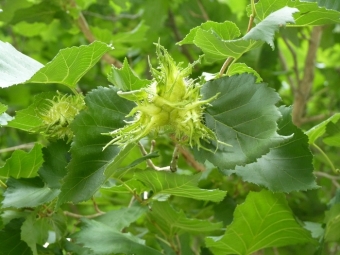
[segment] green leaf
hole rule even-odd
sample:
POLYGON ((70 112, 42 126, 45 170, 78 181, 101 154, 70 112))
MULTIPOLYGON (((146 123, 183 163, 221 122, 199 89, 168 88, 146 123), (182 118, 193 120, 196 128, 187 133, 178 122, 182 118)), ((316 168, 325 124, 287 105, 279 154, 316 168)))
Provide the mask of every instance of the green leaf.
POLYGON ((10 207, 20 208, 29 207, 35 207, 44 203, 50 202, 52 200, 58 195, 60 191, 56 189, 51 189, 42 182, 40 178, 36 177, 37 178, 23 179, 19 179, 9 178, 7 182, 7 188, 4 194, 4 199, 2 202, 3 208, 10 207))
POLYGON ((100 87, 87 94, 85 101, 87 106, 86 110, 82 111, 74 120, 71 125, 73 131, 75 136, 71 148, 71 161, 67 168, 68 172, 64 180, 59 198, 58 204, 70 201, 75 203, 89 199, 105 180, 104 172, 107 166, 114 161, 120 150, 117 146, 110 146, 103 151, 103 147, 112 139, 110 136, 102 135, 102 133, 107 133, 123 126, 125 117, 133 107, 133 103, 126 100, 118 96, 115 88, 111 87, 107 88, 100 87))
POLYGON ((323 139, 323 142, 328 145, 340 147, 340 122, 335 123, 331 122, 329 122, 326 127, 327 136, 323 139))
POLYGON ((20 229, 22 225, 23 221, 23 219, 15 219, 10 222, 10 223, 6 225, 4 229, 0 231, 0 254, 7 255, 32 255, 32 252, 28 245, 23 241, 21 239, 21 234, 20 229))
POLYGON ((8 124, 8 121, 11 121, 13 118, 6 113, 4 112, 6 111, 8 107, 7 106, 0 103, 0 126, 3 126, 8 124))
POLYGON ((36 143, 29 153, 21 150, 17 150, 13 152, 12 156, 7 160, 4 166, 0 168, 0 176, 5 177, 23 178, 29 178, 37 176, 37 173, 43 162, 42 152, 41 150, 43 145, 36 143))
POLYGON ((70 148, 69 144, 62 140, 58 140, 50 143, 47 147, 42 150, 43 154, 44 162, 42 166, 39 170, 39 174, 44 181, 51 188, 60 188, 62 179, 67 173, 66 167, 68 163, 70 156, 68 152, 70 148))
POLYGON ((154 249, 149 247, 144 244, 144 240, 135 237, 128 233, 122 233, 113 228, 95 220, 82 219, 82 226, 80 231, 73 235, 75 239, 76 243, 83 244, 87 248, 91 249, 96 255, 102 255, 124 253, 122 254, 130 255, 134 254, 139 255, 161 255, 162 253, 154 249))
POLYGON ((204 145, 211 148, 212 152, 206 151, 195 151, 195 159, 202 161, 207 160, 221 169, 234 169, 236 165, 242 165, 253 162, 258 158, 267 153, 269 149, 277 145, 285 139, 287 139, 277 134, 277 120, 282 116, 275 105, 280 99, 278 95, 273 89, 269 88, 264 84, 255 84, 256 79, 253 75, 247 74, 243 74, 230 77, 225 77, 208 82, 203 86, 201 91, 205 100, 220 93, 217 99, 211 102, 211 106, 206 109, 205 117, 207 126, 216 132, 217 137, 219 141, 232 145, 233 146, 226 146, 219 143, 216 151, 216 145, 204 145))
POLYGON ((0 104, 0 114, 4 113, 7 109, 8 107, 5 105, 1 103, 0 104))
POLYGON ((60 50, 58 54, 54 58, 51 62, 47 63, 46 66, 41 69, 27 82, 38 83, 58 83, 63 84, 71 88, 75 88, 76 84, 83 76, 90 69, 99 61, 104 54, 112 50, 112 46, 110 46, 104 43, 96 41, 88 45, 84 45, 77 47, 73 47, 60 50))
POLYGON ((242 63, 235 63, 231 65, 230 65, 227 71, 226 75, 230 77, 231 76, 233 76, 237 74, 247 73, 252 74, 256 77, 256 83, 258 83, 262 82, 263 79, 260 76, 255 70, 247 66, 246 64, 242 63))
POLYGON ((313 173, 314 168, 312 163, 313 161, 313 156, 309 150, 308 139, 306 135, 299 129, 292 124, 291 117, 291 108, 281 106, 280 109, 283 117, 278 124, 279 129, 278 133, 283 136, 287 136, 294 134, 292 138, 281 144, 269 150, 271 151, 253 163, 243 166, 237 166, 235 170, 225 170, 224 173, 229 174, 234 173, 241 177, 245 181, 265 186, 267 188, 275 192, 288 192, 318 188, 313 173))
POLYGON ((340 235, 339 231, 340 223, 340 203, 333 205, 330 210, 326 212, 325 223, 326 223, 325 234, 325 240, 328 242, 335 242, 340 240, 340 235))
POLYGON ((222 223, 213 223, 206 220, 191 219, 186 217, 183 211, 177 211, 167 202, 154 202, 152 205, 152 210, 149 212, 148 217, 151 223, 150 228, 154 229, 154 231, 159 232, 159 229, 170 238, 174 237, 175 235, 179 235, 184 233, 201 234, 207 233, 218 230, 222 227, 222 223))
POLYGON ((300 226, 296 221, 291 211, 283 194, 274 194, 269 191, 263 190, 260 192, 250 192, 247 197, 244 203, 240 205, 235 209, 233 222, 228 226, 224 235, 219 237, 210 237, 206 238, 206 244, 208 248, 212 250, 215 255, 226 254, 235 254, 246 255, 251 254, 256 251, 268 247, 276 247, 304 243, 313 243, 313 240, 310 236, 309 232, 300 226))
POLYGON ((37 71, 43 67, 43 65, 35 60, 23 54, 15 49, 11 44, 0 41, 0 87, 3 88, 22 83, 30 79, 37 71))
MULTIPOLYGON (((286 6, 296 8, 301 12, 294 14, 295 24, 287 26, 299 26, 314 25, 312 26, 339 23, 340 13, 334 10, 328 10, 324 8, 320 8, 317 3, 311 3, 303 1, 293 0, 261 0, 255 5, 256 11, 256 16, 255 20, 257 23, 260 22, 273 12, 286 6)), ((248 8, 248 15, 251 11, 250 5, 248 8)))
POLYGON ((291 8, 286 6, 270 14, 247 33, 243 38, 245 40, 261 40, 267 42, 274 50, 274 41, 273 41, 275 33, 280 27, 285 25, 288 23, 294 23, 294 19, 292 15, 297 12, 299 12, 299 10, 295 8, 291 8))
POLYGON ((149 170, 146 170, 135 173, 135 177, 142 182, 154 192, 154 195, 163 194, 168 194, 200 200, 219 202, 222 201, 226 194, 226 191, 216 190, 210 190, 200 189, 198 186, 198 182, 200 178, 200 174, 189 176, 173 173, 161 171, 149 170))
POLYGON ((312 144, 314 144, 317 139, 325 134, 327 126, 328 123, 333 122, 331 123, 336 123, 340 118, 340 113, 336 113, 331 117, 326 120, 315 126, 309 130, 305 132, 309 139, 309 143, 312 144))
POLYGON ((133 72, 128 63, 126 58, 125 57, 123 64, 123 66, 119 69, 113 66, 112 67, 111 71, 108 76, 108 80, 114 85, 122 91, 137 90, 144 87, 150 83, 150 82, 151 81, 138 78, 134 72, 133 72))
POLYGON ((326 9, 330 9, 335 10, 339 12, 340 12, 340 2, 337 0, 302 0, 302 2, 315 2, 321 7, 325 7, 326 9))

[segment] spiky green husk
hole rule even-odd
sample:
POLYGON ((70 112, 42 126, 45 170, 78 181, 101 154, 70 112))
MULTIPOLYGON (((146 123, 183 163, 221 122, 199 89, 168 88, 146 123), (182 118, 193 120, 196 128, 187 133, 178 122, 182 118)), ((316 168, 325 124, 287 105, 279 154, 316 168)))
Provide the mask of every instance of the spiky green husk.
POLYGON ((111 144, 115 144, 121 146, 138 141, 149 134, 158 135, 156 134, 167 133, 173 134, 178 142, 193 147, 202 148, 201 139, 209 142, 213 140, 217 141, 215 133, 203 124, 203 113, 204 109, 217 95, 207 100, 201 100, 200 91, 200 85, 196 84, 194 80, 186 78, 191 72, 193 67, 199 60, 185 68, 182 68, 175 63, 164 47, 157 44, 157 54, 160 66, 156 69, 151 67, 151 71, 154 78, 152 82, 148 87, 133 91, 125 92, 117 92, 122 97, 134 102, 138 105, 132 109, 128 116, 134 116, 134 120, 128 123, 122 128, 106 133, 114 138, 104 147, 104 149, 111 144))

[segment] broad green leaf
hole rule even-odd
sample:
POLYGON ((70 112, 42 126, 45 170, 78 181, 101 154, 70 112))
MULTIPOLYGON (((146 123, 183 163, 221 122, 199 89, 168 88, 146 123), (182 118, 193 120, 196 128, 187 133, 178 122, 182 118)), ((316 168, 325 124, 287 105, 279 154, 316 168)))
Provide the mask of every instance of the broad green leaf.
POLYGON ((281 26, 285 26, 288 23, 294 23, 294 19, 292 15, 297 12, 299 12, 299 10, 295 8, 291 8, 286 6, 270 14, 247 33, 243 38, 245 40, 257 40, 255 41, 261 40, 267 42, 274 50, 274 36, 276 31, 278 31, 281 26))
POLYGON ((223 172, 227 174, 235 173, 245 181, 265 186, 267 188, 275 192, 288 192, 318 188, 313 173, 314 168, 312 163, 313 161, 313 157, 309 149, 308 140, 307 136, 299 129, 292 124, 291 117, 291 109, 287 107, 279 107, 283 117, 278 123, 279 130, 278 133, 283 136, 287 136, 294 134, 292 138, 269 150, 271 151, 253 163, 243 166, 237 166, 235 170, 224 170, 223 172))
POLYGON ((66 167, 68 163, 70 156, 68 152, 70 148, 69 144, 62 140, 57 140, 59 141, 52 142, 45 148, 42 149, 43 154, 44 162, 38 173, 47 185, 51 188, 60 188, 62 179, 67 173, 66 167))
POLYGON ((8 123, 8 127, 18 128, 19 129, 30 132, 34 132, 36 131, 44 124, 42 119, 39 116, 39 112, 43 111, 46 107, 46 103, 48 99, 52 99, 55 94, 56 96, 56 93, 50 92, 45 92, 35 96, 33 102, 30 106, 25 109, 17 111, 14 119, 8 123))
POLYGON ((333 205, 330 210, 326 212, 325 223, 326 223, 325 234, 325 240, 328 242, 332 242, 339 241, 340 239, 339 227, 340 227, 340 203, 333 205))
POLYGON ((138 238, 128 233, 122 233, 115 229, 103 223, 94 220, 82 219, 82 225, 80 231, 73 235, 73 237, 77 243, 82 244, 87 248, 91 249, 96 255, 102 255, 124 253, 122 254, 131 255, 133 254, 138 255, 161 255, 162 253, 154 249, 149 247, 144 244, 144 240, 138 238))
POLYGON ((33 254, 31 250, 27 244, 23 241, 21 239, 21 233, 20 229, 22 225, 23 221, 22 217, 21 219, 15 219, 5 226, 5 228, 0 231, 0 254, 7 255, 31 255, 33 254))
POLYGON ((126 57, 123 63, 123 66, 119 69, 113 66, 112 67, 111 71, 108 76, 108 80, 114 85, 122 91, 137 90, 144 87, 150 83, 150 82, 151 81, 138 78, 134 72, 133 72, 128 63, 126 57))
POLYGON ((192 218, 187 218, 183 211, 177 211, 167 202, 154 202, 152 205, 152 210, 148 213, 148 217, 151 223, 150 228, 154 229, 157 232, 159 232, 159 227, 167 237, 171 238, 177 235, 185 233, 198 234, 202 234, 207 233, 218 230, 222 227, 222 223, 213 223, 209 221, 205 220, 200 220, 192 218), (155 224, 158 227, 154 227, 155 224))
POLYGON ((36 177, 37 178, 23 179, 19 179, 9 178, 7 182, 7 188, 4 194, 4 199, 2 202, 3 208, 10 207, 20 208, 29 207, 35 207, 42 204, 49 202, 55 198, 56 198, 60 191, 56 189, 51 189, 42 182, 40 178, 36 177))
POLYGON ((233 222, 228 226, 224 235, 219 237, 210 237, 206 238, 206 245, 216 255, 234 254, 243 255, 251 254, 256 251, 268 247, 276 247, 304 243, 313 243, 313 240, 310 236, 309 232, 300 226, 296 221, 291 211, 283 194, 274 194, 269 191, 263 190, 260 192, 250 192, 247 197, 244 203, 240 205, 235 209, 233 222))
POLYGON ((147 189, 145 185, 139 181, 135 179, 131 179, 124 182, 124 183, 120 185, 116 185, 111 187, 102 189, 101 192, 102 193, 106 194, 119 193, 130 193, 131 195, 131 191, 134 191, 138 195, 142 193, 147 189))
POLYGON ((243 63, 235 63, 230 66, 229 67, 226 74, 228 76, 233 76, 237 74, 248 73, 253 74, 255 77, 256 75, 256 83, 259 83, 263 81, 263 80, 260 76, 256 71, 245 64, 243 63))
POLYGON ((207 126, 216 132, 218 140, 232 146, 226 146, 220 143, 217 144, 217 150, 215 144, 207 145, 213 152, 201 150, 195 152, 195 158, 200 161, 208 160, 221 169, 234 169, 236 165, 242 165, 253 162, 264 154, 268 153, 269 149, 281 143, 285 138, 277 134, 277 125, 276 121, 282 116, 275 105, 280 99, 278 95, 273 89, 269 88, 264 84, 255 84, 256 79, 253 75, 247 74, 243 74, 230 77, 225 77, 208 82, 203 86, 201 91, 205 100, 219 93, 220 93, 217 99, 211 102, 211 106, 207 107, 205 117, 207 126))
POLYGON ((117 146, 110 146, 103 151, 103 147, 112 139, 110 136, 102 135, 102 133, 107 133, 123 126, 125 117, 133 107, 133 103, 126 100, 118 96, 115 88, 111 87, 107 88, 100 87, 97 89, 93 90, 86 96, 85 101, 88 108, 77 115, 71 126, 75 136, 71 148, 71 161, 67 168, 68 172, 64 180, 58 202, 59 204, 70 201, 75 203, 89 199, 105 180, 104 172, 107 166, 114 161, 120 150, 117 146))
POLYGON ((104 43, 96 41, 88 45, 84 45, 77 47, 73 47, 60 50, 58 54, 54 58, 51 62, 48 63, 41 69, 27 82, 38 83, 58 83, 63 84, 71 88, 75 88, 77 82, 82 78, 84 74, 96 64, 101 58, 104 54, 112 50, 112 46, 110 46, 104 43))
POLYGON ((46 218, 39 218, 37 214, 35 213, 31 213, 25 220, 21 228, 21 240, 25 241, 27 244, 31 249, 33 253, 33 255, 38 255, 37 246, 37 244, 43 245, 47 240, 49 227, 48 222, 46 218))
POLYGON ((326 9, 330 9, 335 10, 339 12, 340 12, 340 2, 337 0, 302 0, 302 2, 315 2, 321 7, 325 7, 326 9))
POLYGON ((19 150, 14 151, 10 158, 6 160, 6 162, 4 166, 0 168, 0 176, 5 177, 23 178, 29 178, 34 177, 38 175, 37 173, 43 162, 43 158, 41 149, 43 145, 36 143, 34 147, 28 152, 23 151, 19 150))
POLYGON ((35 60, 23 54, 15 49, 11 44, 0 41, 0 87, 3 88, 11 86, 17 84, 23 83, 30 79, 37 71, 43 67, 43 65, 35 60))
POLYGON ((340 122, 335 123, 331 122, 329 122, 326 127, 326 131, 327 135, 323 140, 324 143, 331 146, 335 146, 340 147, 340 122))
MULTIPOLYGON (((339 23, 340 13, 334 10, 328 10, 324 8, 319 7, 317 3, 312 3, 303 1, 293 0, 261 0, 255 5, 256 11, 256 15, 255 20, 257 23, 260 22, 273 12, 286 6, 296 8, 301 12, 294 14, 295 24, 287 26, 301 26, 314 25, 312 26, 339 23)), ((248 8, 248 15, 251 11, 250 5, 248 8)))
POLYGON ((0 104, 0 114, 4 113, 7 109, 8 107, 5 105, 1 103, 0 104))
POLYGON ((331 123, 336 123, 340 118, 340 113, 336 113, 331 117, 326 120, 315 126, 309 130, 305 132, 309 139, 309 143, 311 144, 315 143, 315 142, 317 139, 325 134, 327 126, 328 123, 333 122, 331 123))
POLYGON ((168 194, 195 199, 202 200, 218 202, 222 201, 226 194, 226 191, 216 190, 210 190, 200 189, 198 186, 198 182, 201 175, 199 174, 193 175, 191 176, 181 175, 174 173, 162 171, 149 170, 146 170, 135 173, 135 177, 142 182, 154 192, 154 195, 163 194, 168 194))

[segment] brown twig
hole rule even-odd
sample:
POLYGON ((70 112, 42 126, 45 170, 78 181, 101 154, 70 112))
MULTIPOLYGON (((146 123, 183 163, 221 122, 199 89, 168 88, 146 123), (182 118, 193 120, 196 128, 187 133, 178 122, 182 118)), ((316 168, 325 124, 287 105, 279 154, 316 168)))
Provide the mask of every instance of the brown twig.
POLYGON ((98 205, 94 199, 93 196, 91 199, 93 203, 94 208, 97 213, 101 213, 104 214, 104 212, 103 212, 99 209, 98 205))
MULTIPOLYGON (((299 70, 297 58, 297 55, 294 49, 288 40, 283 35, 282 38, 284 42, 291 54, 293 59, 293 69, 295 76, 295 80, 296 80, 295 84, 300 84, 301 80, 300 82, 299 70)), ((293 93, 294 92, 296 88, 294 85, 293 89, 293 93)))
POLYGON ((98 213, 90 215, 82 215, 73 213, 68 211, 65 211, 63 212, 65 216, 67 216, 72 217, 78 219, 83 218, 87 218, 89 219, 94 218, 100 216, 104 214, 102 211, 102 213, 98 213))
POLYGON ((219 77, 223 77, 222 76, 225 72, 225 71, 230 64, 235 59, 232 57, 228 57, 227 59, 222 66, 222 67, 219 73, 219 77))
POLYGON ((340 176, 336 176, 332 175, 322 172, 316 172, 318 171, 314 172, 315 175, 319 177, 323 177, 331 180, 333 184, 336 188, 340 188, 340 184, 337 182, 340 180, 340 176))
POLYGON ((302 119, 305 112, 305 109, 309 95, 311 89, 313 84, 315 69, 315 64, 317 52, 321 38, 322 32, 322 26, 316 26, 312 28, 311 37, 309 43, 308 50, 304 66, 304 74, 302 79, 295 93, 294 98, 294 104, 292 114, 293 123, 298 127, 302 125, 302 119))
POLYGON ((28 144, 23 144, 15 146, 2 149, 0 149, 0 153, 3 153, 13 151, 20 149, 32 149, 34 147, 35 143, 26 143, 28 144))
POLYGON ((197 0, 197 3, 200 10, 204 19, 207 21, 207 20, 211 20, 210 19, 207 13, 204 8, 203 4, 202 4, 201 0, 197 0))

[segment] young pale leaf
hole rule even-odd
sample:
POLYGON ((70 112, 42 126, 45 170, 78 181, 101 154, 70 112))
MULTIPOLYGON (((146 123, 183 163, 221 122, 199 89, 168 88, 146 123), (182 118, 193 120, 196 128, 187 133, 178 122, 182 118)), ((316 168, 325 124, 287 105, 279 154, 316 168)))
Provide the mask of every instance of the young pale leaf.
POLYGON ((278 123, 279 130, 278 132, 280 135, 287 136, 294 134, 292 138, 281 144, 269 150, 271 151, 253 163, 243 166, 237 166, 235 170, 223 170, 224 173, 229 174, 234 173, 241 177, 245 181, 264 186, 270 190, 277 192, 288 192, 318 188, 313 173, 314 168, 312 163, 313 161, 313 157, 309 149, 308 140, 307 136, 299 129, 292 124, 291 119, 291 109, 287 107, 279 107, 283 117, 278 123))
POLYGON ((267 153, 269 149, 281 143, 285 138, 277 134, 277 125, 276 121, 282 116, 275 104, 280 100, 279 96, 273 89, 269 88, 264 84, 255 84, 256 79, 253 75, 247 74, 243 74, 230 77, 225 77, 207 82, 202 88, 203 99, 209 98, 219 93, 219 97, 211 103, 211 106, 206 109, 205 117, 207 126, 216 132, 218 140, 231 145, 230 147, 220 143, 216 145, 208 144, 206 146, 211 148, 212 152, 202 150, 194 152, 196 159, 201 161, 208 160, 221 169, 234 169, 236 165, 242 165, 253 162, 258 158, 267 153))
POLYGON ((138 78, 134 72, 133 72, 128 63, 126 57, 125 59, 122 68, 119 69, 113 66, 112 67, 111 71, 108 76, 108 80, 114 85, 118 88, 123 91, 137 90, 144 87, 150 83, 150 81, 149 80, 145 80, 138 78))
MULTIPOLYGON (((296 8, 301 12, 294 14, 295 24, 287 26, 301 26, 314 25, 312 26, 339 23, 340 13, 334 10, 328 10, 325 8, 319 7, 317 3, 313 3, 305 1, 291 0, 261 0, 255 5, 256 11, 256 16, 255 21, 258 23, 264 20, 268 16, 272 13, 286 6, 296 8)), ((248 15, 251 11, 250 5, 248 8, 248 15)))
POLYGON ((3 88, 11 86, 17 84, 23 83, 31 78, 37 71, 43 67, 43 65, 35 60, 23 54, 15 49, 11 44, 0 41, 0 87, 3 88))
POLYGON ((50 143, 47 147, 42 150, 43 154, 44 162, 38 173, 47 185, 51 188, 60 188, 62 179, 67 173, 66 167, 68 163, 70 156, 68 152, 70 148, 69 144, 62 140, 58 140, 58 141, 50 143))
POLYGON ((72 236, 78 244, 83 244, 87 248, 91 249, 96 255, 100 255, 115 254, 122 253, 128 255, 146 255, 144 254, 153 255, 162 255, 162 253, 156 250, 145 245, 143 240, 133 236, 128 233, 122 233, 113 228, 95 220, 82 219, 83 224, 79 232, 78 232, 72 236))
POLYGON ((326 120, 315 126, 309 130, 305 132, 309 139, 309 143, 311 144, 315 143, 315 142, 317 139, 325 134, 328 123, 333 122, 331 123, 336 123, 340 118, 340 113, 336 113, 331 117, 326 120))
POLYGON ((47 63, 46 66, 41 69, 27 82, 38 83, 58 83, 63 84, 71 88, 75 88, 77 82, 82 78, 84 74, 96 64, 104 54, 112 50, 113 47, 101 42, 96 41, 88 45, 83 45, 79 47, 73 47, 60 50, 58 54, 54 58, 51 62, 47 63))
POLYGON ((29 178, 34 177, 38 175, 37 173, 43 162, 43 158, 41 149, 43 145, 36 143, 29 153, 21 150, 17 150, 13 152, 12 156, 8 159, 6 161, 5 165, 0 168, 0 176, 5 177, 23 178, 29 178))
POLYGON ((71 154, 72 158, 70 163, 67 168, 68 172, 64 180, 58 202, 59 204, 70 201, 75 203, 89 199, 105 180, 104 172, 108 164, 114 161, 120 150, 117 146, 109 146, 103 152, 103 148, 113 137, 102 135, 102 133, 107 133, 123 126, 125 117, 133 107, 133 103, 119 97, 115 88, 111 87, 107 88, 100 87, 91 91, 85 98, 87 108, 78 115, 72 123, 71 126, 75 136, 71 148, 71 154))
POLYGON ((253 74, 256 78, 256 83, 259 83, 263 81, 263 80, 257 72, 253 69, 248 66, 244 63, 235 63, 230 66, 229 67, 226 74, 228 76, 233 76, 237 74, 248 73, 253 74))
POLYGON ((31 255, 33 254, 30 248, 25 242, 21 240, 21 233, 20 229, 22 225, 23 221, 23 219, 13 219, 10 223, 5 226, 5 228, 0 231, 0 254, 7 255, 31 255))
POLYGON ((159 232, 159 227, 168 238, 172 238, 176 235, 179 235, 185 233, 200 234, 207 233, 218 230, 222 227, 222 223, 214 223, 204 220, 193 219, 187 218, 183 211, 177 211, 167 202, 154 202, 152 205, 152 210, 149 212, 148 217, 151 222, 150 226, 154 231, 159 232), (156 223, 157 227, 153 227, 156 223))
POLYGON ((240 205, 235 209, 233 222, 228 226, 224 235, 219 237, 206 237, 206 246, 216 255, 234 254, 243 255, 248 255, 258 250, 268 247, 277 247, 302 243, 313 243, 314 241, 310 236, 309 232, 300 226, 296 221, 291 211, 283 194, 274 194, 269 191, 263 190, 260 192, 250 192, 247 197, 244 203, 240 205))
POLYGON ((296 8, 291 8, 286 6, 274 12, 269 15, 248 32, 243 38, 245 40, 257 40, 255 41, 261 40, 267 42, 274 50, 274 37, 275 33, 280 27, 284 26, 288 23, 294 23, 293 14, 300 11, 296 8))
POLYGON ((13 119, 13 118, 6 113, 4 112, 6 111, 8 107, 7 106, 0 103, 0 126, 3 126, 9 124, 7 123, 13 119))
POLYGON ((186 197, 199 200, 211 201, 218 202, 222 201, 226 194, 226 191, 216 190, 210 190, 200 189, 198 186, 198 182, 201 175, 197 174, 192 176, 180 175, 173 173, 161 171, 147 170, 135 173, 135 177, 142 182, 154 192, 154 195, 161 194, 168 194, 182 197, 186 197))
POLYGON ((37 178, 23 179, 18 180, 13 178, 9 178, 7 182, 7 188, 4 194, 4 199, 2 202, 3 208, 10 207, 20 208, 29 207, 33 207, 49 202, 54 199, 58 195, 60 191, 56 189, 51 189, 42 182, 40 178, 36 177, 37 178))

